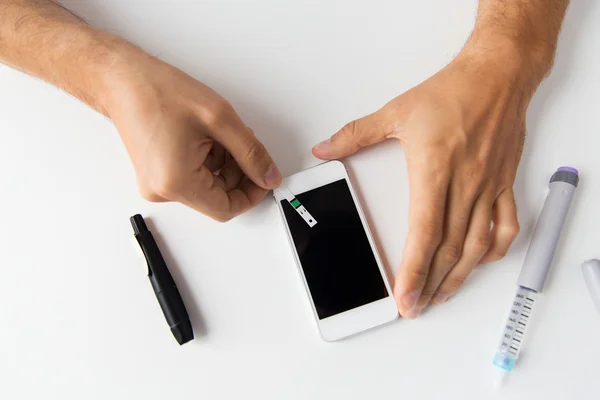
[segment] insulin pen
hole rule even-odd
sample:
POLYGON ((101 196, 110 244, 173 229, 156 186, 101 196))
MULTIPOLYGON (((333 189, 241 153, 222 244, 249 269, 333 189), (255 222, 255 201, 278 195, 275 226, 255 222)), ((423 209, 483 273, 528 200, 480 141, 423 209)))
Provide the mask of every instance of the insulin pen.
POLYGON ((549 191, 532 237, 517 283, 517 288, 504 329, 501 341, 493 361, 494 365, 502 369, 503 377, 508 372, 512 371, 519 356, 527 327, 530 321, 538 294, 542 291, 545 280, 550 267, 557 244, 579 179, 577 170, 569 167, 561 167, 552 175, 549 185, 549 191))
POLYGON ((187 311, 177 287, 171 275, 156 243, 152 234, 148 229, 142 216, 137 214, 129 218, 135 234, 134 238, 142 252, 148 267, 148 276, 160 306, 173 334, 180 345, 186 343, 194 338, 192 327, 187 311))

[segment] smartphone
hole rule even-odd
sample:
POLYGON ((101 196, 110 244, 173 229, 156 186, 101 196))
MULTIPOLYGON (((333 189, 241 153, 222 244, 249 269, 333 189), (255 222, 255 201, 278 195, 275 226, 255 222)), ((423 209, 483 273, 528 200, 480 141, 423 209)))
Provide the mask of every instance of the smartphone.
POLYGON ((301 172, 284 179, 281 186, 274 191, 274 197, 283 219, 292 250, 310 302, 320 334, 325 341, 334 341, 398 319, 398 312, 382 262, 344 165, 338 161, 331 161, 301 172))

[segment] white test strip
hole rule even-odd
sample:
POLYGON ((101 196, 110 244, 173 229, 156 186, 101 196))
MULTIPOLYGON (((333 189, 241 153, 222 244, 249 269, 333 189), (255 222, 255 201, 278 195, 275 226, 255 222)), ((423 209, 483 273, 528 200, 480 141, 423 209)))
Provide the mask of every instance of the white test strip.
POLYGON ((282 194, 290 204, 298 213, 305 221, 311 228, 317 224, 317 222, 314 218, 308 211, 300 202, 290 190, 284 187, 279 189, 282 194))

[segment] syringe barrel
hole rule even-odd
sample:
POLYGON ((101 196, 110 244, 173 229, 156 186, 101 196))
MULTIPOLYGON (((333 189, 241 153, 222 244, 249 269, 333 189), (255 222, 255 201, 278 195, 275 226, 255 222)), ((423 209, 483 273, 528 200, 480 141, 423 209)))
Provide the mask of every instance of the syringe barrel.
POLYGON ((550 181, 549 191, 532 237, 517 284, 517 285, 528 288, 537 292, 541 292, 543 288, 566 217, 579 180, 577 170, 566 167, 560 167, 553 175, 550 181))

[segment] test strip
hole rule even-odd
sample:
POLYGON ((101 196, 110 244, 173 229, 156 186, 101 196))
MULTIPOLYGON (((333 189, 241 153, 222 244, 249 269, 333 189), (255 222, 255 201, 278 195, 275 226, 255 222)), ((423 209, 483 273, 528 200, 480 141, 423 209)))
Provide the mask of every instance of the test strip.
POLYGON ((317 222, 314 218, 289 189, 285 188, 280 188, 281 192, 286 199, 290 204, 305 221, 311 228, 317 224, 317 222))

